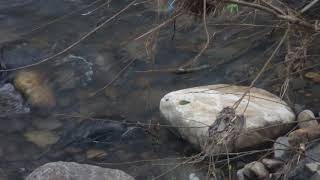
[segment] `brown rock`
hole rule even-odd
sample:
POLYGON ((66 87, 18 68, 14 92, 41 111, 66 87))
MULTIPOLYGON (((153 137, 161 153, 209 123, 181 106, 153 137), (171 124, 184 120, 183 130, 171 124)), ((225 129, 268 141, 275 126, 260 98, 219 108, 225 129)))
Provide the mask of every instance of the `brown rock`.
POLYGON ((320 125, 316 125, 318 126, 310 127, 306 128, 298 129, 292 132, 288 135, 288 140, 291 146, 299 146, 300 144, 304 144, 320 137, 320 125))
POLYGON ((54 107, 56 103, 53 91, 52 90, 45 81, 43 74, 37 71, 21 71, 16 74, 14 81, 14 83, 15 87, 25 95, 31 105, 35 107, 46 108, 50 108, 54 107))

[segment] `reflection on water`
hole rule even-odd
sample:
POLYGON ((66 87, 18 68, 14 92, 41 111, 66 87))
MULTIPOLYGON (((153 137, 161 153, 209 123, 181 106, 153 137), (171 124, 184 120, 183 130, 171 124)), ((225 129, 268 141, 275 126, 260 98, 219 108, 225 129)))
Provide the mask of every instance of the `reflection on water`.
MULTIPOLYGON (((102 166, 122 169, 138 179, 151 179, 167 169, 174 166, 177 160, 152 161, 143 163, 122 164, 119 162, 136 161, 173 157, 182 157, 193 152, 192 148, 167 129, 158 127, 158 123, 165 124, 158 111, 159 100, 165 94, 173 90, 194 86, 222 82, 233 82, 244 76, 251 77, 255 70, 247 71, 249 63, 260 58, 256 55, 267 48, 258 44, 253 52, 245 58, 241 57, 252 41, 237 43, 231 48, 215 42, 200 59, 201 63, 225 64, 229 66, 228 71, 222 68, 197 72, 193 74, 178 75, 170 73, 140 73, 136 71, 177 67, 191 59, 202 49, 205 38, 200 23, 188 17, 182 17, 176 21, 177 28, 174 32, 172 22, 160 32, 153 63, 146 54, 145 39, 134 41, 132 40, 155 26, 157 13, 148 2, 141 2, 104 26, 103 28, 64 54, 47 62, 27 69, 29 71, 41 71, 41 79, 54 93, 56 106, 52 109, 33 108, 31 113, 24 115, 13 114, 0 118, 0 144, 1 168, 13 179, 20 179, 36 167, 44 163, 58 160, 97 164, 102 166), (92 96, 93 93, 107 85, 107 87, 92 96), (241 63, 229 64, 241 58, 241 63), (241 74, 234 74, 234 69, 238 69, 241 74), (121 71, 126 67, 126 71, 121 71)), ((88 8, 32 33, 27 35, 22 35, 40 25, 69 13, 87 6, 94 1, 84 0, 65 0, 47 1, 39 0, 21 1, 0 1, 0 22, 1 62, 8 68, 14 68, 37 62, 64 49, 127 5, 128 1, 112 1, 108 4, 103 1, 98 1, 88 8)), ((162 179, 184 179, 195 170, 190 166, 167 175, 162 179)), ((3 81, 12 82, 17 71, 8 73, 3 81)), ((160 19, 164 20, 168 15, 162 12, 160 19)))

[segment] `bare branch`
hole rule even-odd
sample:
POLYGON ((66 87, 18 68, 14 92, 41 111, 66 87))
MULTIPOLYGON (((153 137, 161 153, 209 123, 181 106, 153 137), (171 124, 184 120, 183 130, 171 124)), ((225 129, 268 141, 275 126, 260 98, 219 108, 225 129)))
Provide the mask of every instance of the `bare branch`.
POLYGON ((299 12, 304 13, 307 11, 313 6, 320 1, 318 0, 314 0, 307 5, 299 12))

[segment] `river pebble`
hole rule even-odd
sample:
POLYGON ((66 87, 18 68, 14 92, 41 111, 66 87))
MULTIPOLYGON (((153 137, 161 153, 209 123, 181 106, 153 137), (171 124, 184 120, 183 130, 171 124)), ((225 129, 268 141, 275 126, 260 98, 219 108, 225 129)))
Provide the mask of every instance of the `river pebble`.
POLYGON ((57 142, 59 138, 56 135, 49 131, 29 131, 24 134, 24 135, 28 141, 32 142, 33 143, 42 148, 46 147, 57 142))
POLYGON ((46 82, 46 78, 45 78, 43 73, 40 72, 35 70, 25 71, 24 70, 18 72, 15 77, 14 82, 15 87, 26 96, 29 103, 33 106, 39 108, 52 108, 55 106, 56 102, 54 94, 51 88, 46 82))

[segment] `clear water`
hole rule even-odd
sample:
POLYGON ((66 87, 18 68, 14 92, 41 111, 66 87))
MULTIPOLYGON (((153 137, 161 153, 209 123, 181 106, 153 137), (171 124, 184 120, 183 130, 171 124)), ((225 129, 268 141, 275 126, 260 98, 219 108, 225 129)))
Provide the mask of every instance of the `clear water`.
MULTIPOLYGON (((218 67, 189 74, 157 73, 144 73, 138 72, 153 69, 164 69, 178 67, 193 58, 202 48, 206 39, 200 21, 185 15, 176 21, 176 31, 171 22, 160 31, 153 58, 147 56, 145 45, 147 39, 133 40, 147 31, 158 23, 168 18, 168 12, 161 12, 159 18, 153 8, 145 3, 139 3, 121 14, 82 42, 62 55, 46 62, 28 69, 42 72, 46 83, 52 88, 57 102, 56 108, 50 110, 34 109, 29 114, 0 117, 0 166, 11 179, 21 179, 37 167, 45 163, 59 160, 95 164, 106 167, 122 169, 138 179, 152 179, 179 163, 176 158, 187 156, 195 152, 190 145, 179 138, 167 128, 160 128, 156 124, 167 124, 159 113, 158 106, 161 97, 170 91, 200 85, 237 82, 246 78, 250 79, 256 71, 255 64, 261 64, 262 54, 274 41, 272 39, 261 44, 253 38, 243 41, 236 39, 240 31, 227 27, 228 32, 217 35, 208 49, 199 60, 199 64, 223 64, 218 67), (135 130, 130 131, 125 141, 120 142, 117 127, 114 134, 104 135, 97 142, 89 143, 82 139, 72 144, 67 142, 76 136, 73 132, 79 131, 79 137, 84 136, 79 129, 90 126, 80 125, 89 121, 89 117, 120 122, 135 130), (26 139, 26 132, 47 131, 59 138, 60 148, 40 147, 26 139), (90 149, 99 149, 105 151, 106 155, 99 159, 88 159, 87 154, 90 149), (154 159, 171 158, 158 161, 154 159), (90 96, 98 90, 96 96, 90 96), (131 163, 122 162, 140 161, 131 163), (108 84, 107 88, 100 90, 108 84), (250 46, 251 52, 247 51, 250 46)), ((107 1, 98 2, 89 8, 78 12, 32 33, 28 33, 34 28, 82 8, 93 2, 84 0, 64 0, 46 1, 42 0, 18 1, 20 0, 0 2, 0 25, 1 61, 10 69, 33 63, 61 51, 119 11, 129 3, 129 1, 111 1, 109 5, 100 6, 107 1)), ((165 175, 161 179, 186 179, 190 173, 199 173, 204 165, 185 166, 165 175)), ((17 71, 2 73, 2 82, 11 82, 17 71)), ((246 35, 269 29, 265 28, 250 29, 240 30, 246 35)), ((221 28, 209 26, 210 30, 220 32, 221 28)))

